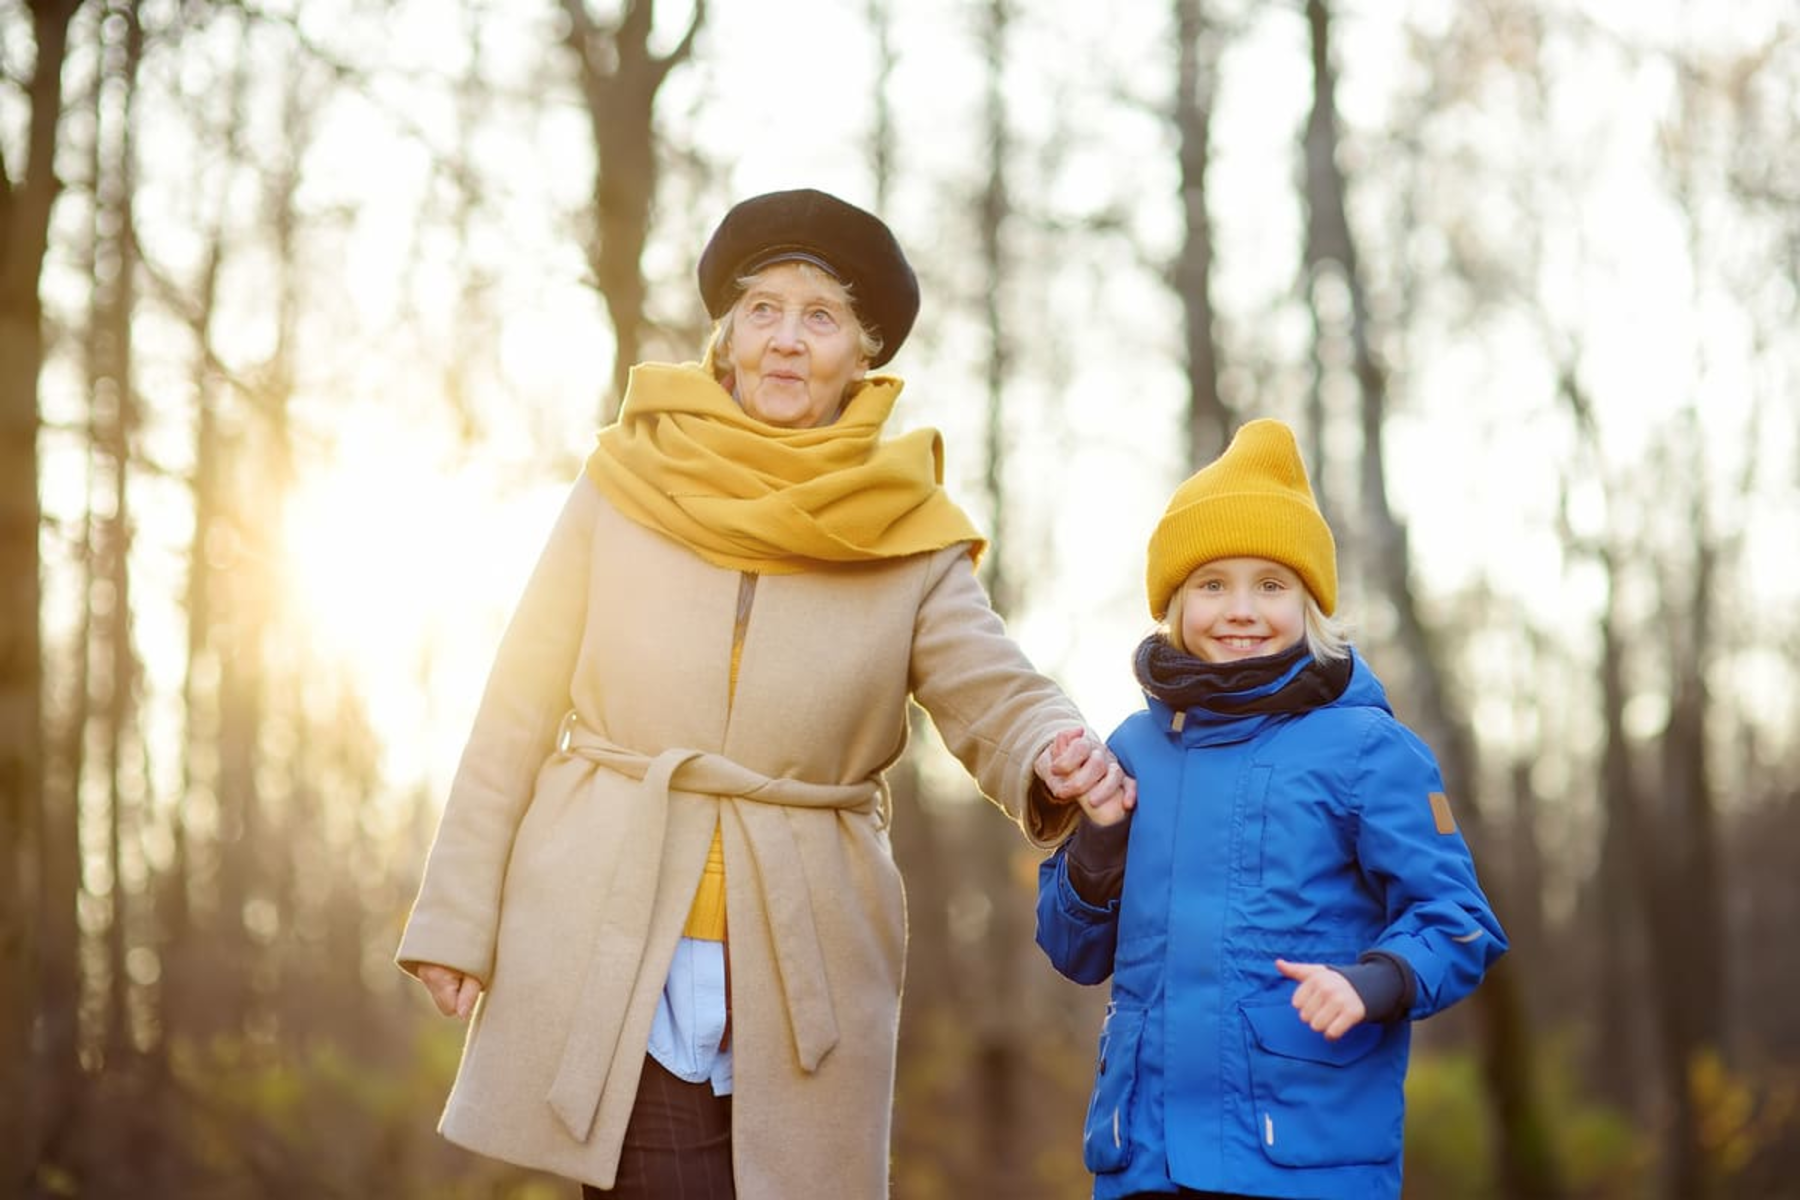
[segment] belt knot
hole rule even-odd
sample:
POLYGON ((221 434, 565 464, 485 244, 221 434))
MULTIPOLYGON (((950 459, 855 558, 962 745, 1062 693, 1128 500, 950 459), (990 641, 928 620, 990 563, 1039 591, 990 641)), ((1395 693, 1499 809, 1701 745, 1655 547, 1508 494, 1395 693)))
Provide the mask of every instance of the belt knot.
POLYGON ((620 1038, 647 946, 672 790, 707 795, 732 806, 743 826, 759 886, 755 893, 766 914, 797 1056, 804 1070, 814 1072, 839 1039, 810 892, 789 810, 868 812, 884 824, 890 812, 886 788, 879 779, 839 785, 768 776, 716 753, 673 747, 651 756, 615 743, 584 723, 573 709, 562 720, 555 742, 558 754, 583 758, 610 772, 641 781, 641 803, 631 806, 620 841, 636 848, 622 855, 612 882, 561 1061, 547 1099, 571 1135, 584 1142, 590 1134, 608 1079, 623 1057, 641 1057, 641 1049, 622 1056, 620 1038))

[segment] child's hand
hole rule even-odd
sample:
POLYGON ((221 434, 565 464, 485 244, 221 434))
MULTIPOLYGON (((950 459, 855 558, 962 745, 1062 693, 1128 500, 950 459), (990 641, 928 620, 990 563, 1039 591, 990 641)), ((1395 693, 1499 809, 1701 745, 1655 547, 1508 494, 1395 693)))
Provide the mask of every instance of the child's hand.
POLYGON ((1136 780, 1124 773, 1122 767, 1114 759, 1111 771, 1101 785, 1080 797, 1080 802, 1088 819, 1097 826, 1111 826, 1123 821, 1136 805, 1136 780))
POLYGON ((1100 825, 1111 825, 1121 821, 1135 804, 1136 786, 1113 754, 1083 728, 1061 732, 1038 758, 1034 768, 1054 798, 1064 803, 1079 802, 1089 819, 1100 825))
POLYGON ((1275 965, 1283 975, 1300 983, 1291 1001, 1302 1020, 1329 1040, 1336 1040, 1364 1019, 1366 1011, 1363 1001, 1345 976, 1327 966, 1319 964, 1296 964, 1277 958, 1275 965))

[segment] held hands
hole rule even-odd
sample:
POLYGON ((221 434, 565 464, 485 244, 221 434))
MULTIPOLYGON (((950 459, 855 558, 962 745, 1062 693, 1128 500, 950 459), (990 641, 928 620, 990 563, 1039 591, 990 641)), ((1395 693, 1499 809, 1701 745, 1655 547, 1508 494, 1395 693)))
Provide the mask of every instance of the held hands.
POLYGON ((445 966, 429 963, 420 963, 417 970, 417 977, 426 988, 440 1012, 444 1015, 466 1020, 471 1015, 483 985, 475 977, 445 966))
POLYGON ((1302 1020, 1329 1040, 1336 1040, 1364 1019, 1367 1009, 1347 977, 1322 964, 1296 964, 1277 958, 1275 965, 1283 975, 1300 983, 1291 1001, 1302 1020))
POLYGON ((1109 826, 1120 822, 1135 805, 1136 784, 1107 747, 1083 729, 1072 729, 1058 734, 1050 746, 1041 753, 1034 765, 1037 773, 1055 799, 1063 803, 1078 802, 1090 820, 1098 825, 1109 826))

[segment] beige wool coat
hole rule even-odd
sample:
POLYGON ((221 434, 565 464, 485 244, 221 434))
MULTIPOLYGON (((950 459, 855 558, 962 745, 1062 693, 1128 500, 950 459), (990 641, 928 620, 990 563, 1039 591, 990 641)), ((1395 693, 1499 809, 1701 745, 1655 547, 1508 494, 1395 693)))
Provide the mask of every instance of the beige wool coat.
POLYGON ((435 961, 485 982, 440 1129, 449 1140, 483 1154, 605 1187, 613 1184, 657 1002, 716 827, 723 826, 731 964, 734 1170, 741 1200, 875 1200, 888 1194, 889 1125, 906 936, 903 888, 889 846, 884 771, 903 751, 909 695, 916 698, 981 787, 1044 845, 1063 835, 1077 811, 1033 800, 1033 760, 1060 730, 1081 724, 1073 704, 1025 660, 988 604, 963 546, 871 564, 760 576, 752 596, 734 701, 727 694, 741 577, 624 518, 585 477, 576 483, 501 644, 397 956, 404 969, 435 961))

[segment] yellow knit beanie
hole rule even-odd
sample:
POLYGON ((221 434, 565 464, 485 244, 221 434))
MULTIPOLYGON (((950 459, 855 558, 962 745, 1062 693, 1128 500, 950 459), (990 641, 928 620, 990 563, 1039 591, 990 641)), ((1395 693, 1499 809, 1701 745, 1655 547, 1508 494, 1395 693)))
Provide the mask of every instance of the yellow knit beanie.
POLYGON ((1292 429, 1278 420, 1258 419, 1243 426, 1221 456, 1179 485, 1149 541, 1146 581, 1150 612, 1161 621, 1176 590, 1199 565, 1222 558, 1255 556, 1280 563, 1296 571, 1325 615, 1334 613, 1338 591, 1334 538, 1316 503, 1292 429))

